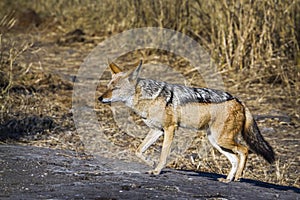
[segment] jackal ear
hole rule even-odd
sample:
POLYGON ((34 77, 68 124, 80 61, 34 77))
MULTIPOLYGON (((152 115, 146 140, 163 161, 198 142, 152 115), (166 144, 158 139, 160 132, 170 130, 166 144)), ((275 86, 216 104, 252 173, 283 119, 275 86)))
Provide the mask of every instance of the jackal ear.
POLYGON ((121 70, 114 62, 109 62, 109 66, 111 70, 112 75, 113 74, 116 74, 122 71, 121 70))
POLYGON ((141 68, 143 61, 141 60, 135 65, 139 65, 129 74, 129 79, 132 80, 137 80, 137 79, 139 76, 140 70, 141 72, 141 68))

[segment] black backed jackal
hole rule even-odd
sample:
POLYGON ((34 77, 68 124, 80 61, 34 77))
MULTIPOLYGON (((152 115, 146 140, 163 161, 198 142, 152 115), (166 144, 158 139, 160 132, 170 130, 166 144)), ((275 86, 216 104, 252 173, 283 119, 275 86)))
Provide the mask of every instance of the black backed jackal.
POLYGON ((140 116, 151 130, 136 151, 136 155, 145 161, 143 154, 160 136, 164 135, 162 150, 158 165, 150 173, 155 174, 159 174, 164 167, 168 156, 175 131, 179 126, 198 130, 202 129, 206 129, 208 139, 213 146, 220 152, 226 156, 231 163, 232 167, 226 179, 219 179, 220 181, 229 182, 233 180, 239 180, 242 174, 247 158, 249 149, 264 158, 270 163, 274 162, 275 158, 272 148, 264 139, 259 130, 248 108, 240 101, 228 93, 217 90, 205 88, 195 88, 147 79, 139 78, 139 74, 142 64, 141 60, 136 68, 128 72, 122 72, 116 64, 112 63, 109 65, 112 73, 112 79, 108 85, 107 90, 103 95, 98 98, 101 103, 122 102, 129 107, 140 116), (247 145, 244 145, 238 141, 238 137, 243 139, 247 145))

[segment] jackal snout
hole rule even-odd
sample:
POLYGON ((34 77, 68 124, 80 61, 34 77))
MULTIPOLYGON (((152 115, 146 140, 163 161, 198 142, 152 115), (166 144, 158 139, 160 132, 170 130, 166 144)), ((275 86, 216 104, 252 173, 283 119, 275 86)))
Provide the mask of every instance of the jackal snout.
POLYGON ((106 100, 101 96, 97 99, 102 103, 109 103, 111 102, 106 100))
POLYGON ((103 103, 107 104, 111 103, 112 91, 110 90, 108 90, 104 92, 98 99, 101 103, 103 103))

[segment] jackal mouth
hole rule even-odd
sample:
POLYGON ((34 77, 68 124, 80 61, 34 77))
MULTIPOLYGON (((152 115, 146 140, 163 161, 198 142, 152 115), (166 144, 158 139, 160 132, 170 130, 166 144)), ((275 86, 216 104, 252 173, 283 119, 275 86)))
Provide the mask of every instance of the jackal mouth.
POLYGON ((105 99, 101 96, 97 99, 102 103, 107 104, 111 104, 111 101, 107 99, 105 99))

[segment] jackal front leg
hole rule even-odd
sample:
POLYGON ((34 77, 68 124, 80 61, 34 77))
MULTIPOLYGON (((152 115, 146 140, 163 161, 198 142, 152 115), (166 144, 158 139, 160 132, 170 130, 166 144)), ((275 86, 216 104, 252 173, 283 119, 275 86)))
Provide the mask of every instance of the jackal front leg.
POLYGON ((175 128, 175 127, 176 126, 172 125, 168 127, 167 127, 164 132, 164 137, 161 154, 158 165, 157 166, 154 170, 149 172, 151 174, 157 175, 160 174, 161 170, 165 167, 168 155, 169 155, 171 146, 173 139, 175 128))
POLYGON ((151 129, 143 141, 139 146, 135 153, 137 157, 138 157, 142 160, 147 164, 152 167, 154 166, 154 162, 146 158, 143 154, 159 137, 163 134, 163 131, 154 129, 151 129))

